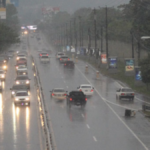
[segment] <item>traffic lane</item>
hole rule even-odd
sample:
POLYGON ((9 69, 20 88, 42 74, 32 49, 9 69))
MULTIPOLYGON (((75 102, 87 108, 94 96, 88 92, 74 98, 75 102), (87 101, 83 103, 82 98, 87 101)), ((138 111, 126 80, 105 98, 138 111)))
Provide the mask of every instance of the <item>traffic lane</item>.
MULTIPOLYGON (((126 129, 129 129, 127 130, 131 132, 129 128, 128 127, 127 128, 125 124, 126 129)), ((116 117, 118 117, 117 114, 116 117)), ((122 115, 122 114, 121 113, 121 115, 122 115)), ((120 118, 119 119, 120 121, 120 118)), ((122 122, 122 121, 121 120, 121 122, 122 122)), ((136 137, 136 139, 137 139, 137 138, 136 137)), ((140 142, 139 141, 139 143, 140 143, 140 142)))
MULTIPOLYGON (((125 125, 123 126, 127 126, 125 127, 132 132, 133 132, 137 135, 135 136, 140 142, 140 140, 144 143, 142 144, 146 144, 146 146, 150 148, 150 146, 148 142, 150 139, 149 128, 150 124, 149 122, 144 116, 141 112, 136 112, 136 117, 133 117, 129 119, 124 117, 124 115, 125 109, 121 107, 115 106, 115 102, 114 104, 107 103, 112 106, 110 107, 113 108, 114 114, 116 114, 116 115, 120 121, 125 125)), ((99 86, 100 82, 99 84, 100 81, 95 82, 93 79, 94 78, 89 77, 86 75, 84 75, 82 71, 80 69, 80 73, 87 78, 87 79, 96 89, 100 94, 98 94, 102 96, 100 97, 104 97, 101 95, 101 91, 99 90, 99 86)), ((104 99, 102 100, 113 100, 113 98, 111 99, 102 98, 104 99)), ((80 65, 78 66, 76 67, 78 67, 82 66, 80 65)), ((131 108, 131 105, 130 106, 131 108)))
MULTIPOLYGON (((38 123, 39 120, 37 116, 37 111, 35 98, 36 96, 34 93, 33 80, 31 80, 31 106, 29 107, 21 107, 19 106, 15 107, 11 98, 11 95, 10 88, 13 85, 15 77, 15 58, 9 61, 9 63, 8 67, 9 67, 7 74, 6 73, 7 78, 4 91, 3 92, 1 100, 0 98, 1 108, 1 114, 0 116, 1 120, 1 124, 0 149, 3 150, 9 149, 20 150, 20 149, 24 150, 29 149, 29 150, 33 149, 37 149, 39 150, 43 149, 42 146, 40 139, 39 126, 38 127, 39 121, 38 123)), ((31 68, 29 66, 29 75, 32 74, 31 68)))
POLYGON ((100 78, 98 81, 96 78, 96 70, 92 70, 94 69, 90 67, 88 69, 88 73, 85 73, 85 69, 86 63, 82 61, 80 61, 76 64, 82 72, 83 73, 84 73, 86 77, 92 79, 93 83, 97 86, 97 90, 98 88, 102 96, 108 100, 108 101, 121 105, 125 107, 127 107, 135 109, 141 109, 142 107, 141 108, 142 104, 142 101, 140 101, 136 98, 135 97, 134 102, 129 101, 129 99, 122 99, 121 101, 117 99, 116 98, 116 90, 120 88, 121 86, 117 82, 110 78, 106 77, 101 74, 100 73, 100 78))
MULTIPOLYGON (((119 121, 114 115, 110 116, 110 118, 108 124, 112 125, 111 124, 113 119, 114 121, 114 127, 118 126, 117 127, 117 130, 111 126, 110 125, 110 129, 106 128, 106 122, 104 122, 105 118, 104 119, 104 115, 107 111, 107 113, 109 112, 108 108, 104 102, 98 96, 98 95, 93 96, 91 101, 95 99, 96 107, 93 107, 88 101, 86 108, 87 111, 85 116, 83 112, 79 113, 79 114, 74 111, 74 109, 66 112, 68 113, 66 117, 65 116, 64 118, 65 114, 63 114, 64 109, 67 109, 66 104, 66 102, 62 107, 55 102, 50 100, 50 95, 46 88, 51 88, 51 85, 57 85, 59 88, 60 82, 64 80, 60 80, 60 76, 58 72, 56 72, 57 69, 53 67, 51 69, 53 70, 45 69, 46 65, 45 67, 40 67, 41 63, 37 62, 40 74, 43 89, 44 93, 44 97, 48 100, 50 104, 49 109, 56 139, 57 147, 63 148, 64 142, 60 136, 62 132, 63 136, 65 134, 70 135, 68 140, 70 140, 70 142, 76 139, 78 145, 79 144, 79 148, 84 148, 83 145, 89 145, 83 142, 80 146, 80 139, 78 142, 76 138, 75 139, 71 136, 69 130, 72 127, 68 125, 71 123, 69 122, 73 120, 74 123, 79 123, 78 117, 76 116, 80 115, 84 120, 86 116, 86 118, 87 123, 91 125, 93 136, 89 131, 90 138, 90 141, 87 139, 88 143, 92 140, 94 143, 94 141, 102 139, 103 137, 102 131, 104 131, 111 130, 110 135, 111 135, 115 136, 117 131, 117 136, 123 140, 125 144, 119 144, 119 148, 124 149, 137 149, 139 146, 142 150, 142 146, 139 143, 131 134, 119 121), (99 126, 103 120, 104 124, 103 126, 99 126), (130 142, 129 137, 131 138, 134 143, 134 144, 130 142), (63 132, 62 129, 60 128, 64 127, 65 125, 66 129, 63 128, 63 132), (103 119, 102 120, 98 119, 99 117, 103 119), (129 133, 125 135, 124 133, 129 133), (94 136, 95 133, 96 136, 94 136), (62 110, 61 112, 59 111, 62 110), (104 112, 105 109, 105 113, 104 112)), ((64 79, 66 79, 66 83, 68 83, 69 87, 69 90, 73 90, 78 85, 83 82, 86 83, 88 82, 80 75, 78 71, 75 70, 76 74, 76 75, 72 76, 74 77, 74 82, 72 82, 72 79, 68 79, 68 72, 65 72, 67 76, 66 78, 64 73, 64 79), (71 83, 67 81, 71 80, 71 83)), ((107 140, 109 144, 107 144, 109 148, 114 147, 114 149, 118 149, 118 143, 117 141, 110 139, 107 135, 107 140)), ((74 130, 74 132, 80 131, 81 127, 77 125, 77 130, 74 130)), ((88 131, 87 124, 82 121, 84 124, 84 129, 85 127, 88 131)), ((96 146, 100 147, 101 145, 93 143, 92 146, 96 146)), ((87 133, 83 133, 83 134, 84 139, 87 135, 87 133)), ((103 147, 107 147, 104 143, 103 147)), ((61 83, 61 85, 64 84, 66 85, 65 83, 61 83)), ((56 64, 57 62, 53 63, 51 64, 56 64)), ((82 127, 82 132, 84 131, 82 127)), ((62 66, 57 66, 60 67, 64 67, 62 66)), ((109 113, 112 114, 112 112, 109 113)), ((72 143, 71 146, 72 148, 72 143)))

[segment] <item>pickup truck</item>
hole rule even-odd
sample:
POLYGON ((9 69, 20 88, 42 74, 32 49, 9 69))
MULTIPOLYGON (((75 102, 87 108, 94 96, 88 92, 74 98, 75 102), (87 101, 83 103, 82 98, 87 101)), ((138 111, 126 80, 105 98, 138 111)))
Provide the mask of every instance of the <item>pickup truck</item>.
POLYGON ((44 63, 49 63, 50 61, 50 60, 49 56, 41 56, 40 59, 41 62, 44 63))
POLYGON ((70 95, 67 95, 66 100, 67 98, 67 107, 68 105, 70 109, 72 105, 81 106, 83 109, 85 107, 87 100, 87 99, 83 92, 81 91, 72 91, 68 94, 70 95))

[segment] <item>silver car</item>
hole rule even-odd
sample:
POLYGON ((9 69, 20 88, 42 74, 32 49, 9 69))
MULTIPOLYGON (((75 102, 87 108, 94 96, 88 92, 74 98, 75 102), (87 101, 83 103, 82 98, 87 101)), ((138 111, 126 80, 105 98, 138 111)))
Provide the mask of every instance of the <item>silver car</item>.
POLYGON ((51 98, 56 98, 54 99, 62 100, 66 99, 67 91, 66 91, 62 88, 57 88, 53 89, 51 92, 50 90, 51 94, 51 98))
POLYGON ((19 104, 24 105, 28 105, 29 107, 30 103, 30 98, 28 92, 29 91, 24 91, 26 90, 22 91, 19 91, 14 94, 14 99, 13 97, 14 103, 15 105, 19 104))
POLYGON ((15 82, 17 84, 22 85, 26 85, 27 88, 30 89, 30 80, 27 75, 20 75, 16 77, 15 82))
POLYGON ((28 70, 26 65, 19 65, 16 69, 17 76, 18 75, 27 75, 28 74, 27 70, 28 70))
POLYGON ((0 79, 4 81, 5 81, 5 76, 6 78, 5 71, 4 70, 0 70, 0 79))
POLYGON ((59 58, 59 62, 62 63, 66 62, 67 61, 71 59, 67 56, 62 56, 59 58))

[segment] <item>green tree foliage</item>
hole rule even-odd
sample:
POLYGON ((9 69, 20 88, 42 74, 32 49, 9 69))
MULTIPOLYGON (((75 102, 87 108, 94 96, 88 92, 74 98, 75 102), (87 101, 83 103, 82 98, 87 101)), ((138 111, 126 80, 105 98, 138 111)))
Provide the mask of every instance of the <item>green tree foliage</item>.
POLYGON ((16 7, 12 4, 8 4, 6 8, 6 24, 10 27, 17 32, 21 29, 20 28, 18 17, 18 13, 16 7))
POLYGON ((147 85, 147 89, 148 88, 150 81, 150 55, 147 55, 149 56, 145 59, 143 59, 140 63, 141 69, 142 81, 147 85))

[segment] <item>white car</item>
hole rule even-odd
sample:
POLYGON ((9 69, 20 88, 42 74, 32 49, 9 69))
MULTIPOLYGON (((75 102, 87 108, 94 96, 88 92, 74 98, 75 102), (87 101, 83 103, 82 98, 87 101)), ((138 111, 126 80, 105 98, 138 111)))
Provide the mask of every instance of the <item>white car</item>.
POLYGON ((120 99, 125 98, 126 98, 132 101, 134 100, 134 98, 135 94, 133 90, 127 87, 124 87, 120 88, 118 91, 117 89, 116 95, 116 99, 122 100, 120 99))
POLYGON ((28 74, 27 70, 28 70, 26 65, 19 65, 16 69, 17 76, 18 75, 27 75, 28 74))
POLYGON ((14 95, 13 100, 14 98, 14 103, 15 105, 19 104, 24 105, 30 105, 30 98, 28 92, 29 91, 17 91, 14 95))
POLYGON ((19 60, 20 58, 24 58, 27 59, 26 55, 24 54, 18 54, 16 59, 19 60))
POLYGON ((6 78, 5 71, 4 70, 0 70, 0 79, 4 81, 5 81, 5 76, 6 78))
POLYGON ((56 54, 56 58, 58 58, 58 60, 61 56, 65 56, 65 53, 61 52, 57 52, 56 54))
POLYGON ((81 91, 87 96, 92 96, 94 92, 94 87, 92 85, 88 84, 84 84, 80 85, 77 89, 79 90, 77 91, 81 91))
POLYGON ((54 99, 62 100, 66 99, 67 91, 66 91, 62 88, 57 88, 53 89, 51 92, 50 90, 51 94, 51 98, 56 98, 54 99))

